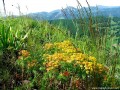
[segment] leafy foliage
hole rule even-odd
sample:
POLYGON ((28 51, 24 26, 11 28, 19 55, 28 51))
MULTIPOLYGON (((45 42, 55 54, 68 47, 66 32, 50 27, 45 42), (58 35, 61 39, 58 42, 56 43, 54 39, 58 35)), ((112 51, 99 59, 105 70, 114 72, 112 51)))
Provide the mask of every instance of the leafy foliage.
MULTIPOLYGON (((31 19, 27 17, 18 17, 14 18, 12 17, 8 17, 5 19, 1 19, 0 28, 0 45, 1 49, 0 58, 0 66, 3 70, 3 72, 0 68, 0 89, 10 89, 19 90, 30 89, 47 90, 45 89, 54 90, 58 90, 62 89, 69 90, 67 89, 74 90, 84 90, 82 89, 88 90, 94 86, 102 87, 106 86, 111 87, 119 87, 119 82, 119 47, 116 43, 115 37, 110 36, 115 34, 110 27, 106 27, 112 30, 108 32, 109 33, 100 31, 99 37, 92 38, 88 33, 88 27, 86 27, 86 33, 82 34, 82 30, 78 33, 79 35, 76 39, 76 30, 75 32, 75 36, 70 34, 67 30, 63 25, 62 22, 58 25, 53 25, 46 21, 38 21, 31 19), (106 66, 110 69, 107 71, 106 66), (8 61, 6 64, 6 60, 8 61)), ((115 19, 111 19, 111 22, 111 23, 116 24, 112 22, 115 19)), ((96 29, 95 23, 92 24, 96 29)), ((70 25, 72 29, 72 21, 70 25)), ((100 24, 102 28, 105 26, 100 24)))

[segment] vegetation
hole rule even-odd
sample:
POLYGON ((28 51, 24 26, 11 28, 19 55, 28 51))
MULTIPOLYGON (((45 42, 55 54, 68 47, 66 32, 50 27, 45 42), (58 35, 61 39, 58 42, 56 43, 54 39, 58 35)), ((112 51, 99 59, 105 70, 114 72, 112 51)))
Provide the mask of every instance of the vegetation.
MULTIPOLYGON (((105 89, 119 89, 120 83, 120 60, 119 31, 120 30, 119 25, 119 19, 110 17, 106 18, 107 17, 100 17, 94 16, 89 12, 85 12, 89 15, 86 17, 80 17, 80 19, 65 20, 57 21, 40 21, 34 20, 26 16, 0 18, 0 89, 3 90, 35 90, 33 89, 42 90, 89 90, 97 88, 98 89, 101 87, 105 89)), ((71 13, 74 17, 74 14, 72 14, 72 10, 70 10, 71 13)), ((90 12, 90 7, 89 10, 90 12)))

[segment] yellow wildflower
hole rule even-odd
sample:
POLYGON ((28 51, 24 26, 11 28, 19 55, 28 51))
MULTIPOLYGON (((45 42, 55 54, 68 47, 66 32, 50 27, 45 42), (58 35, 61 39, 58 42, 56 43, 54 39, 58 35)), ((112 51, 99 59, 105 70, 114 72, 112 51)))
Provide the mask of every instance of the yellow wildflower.
POLYGON ((105 68, 102 64, 98 64, 96 61, 96 58, 92 56, 89 56, 85 54, 79 52, 77 51, 81 51, 79 49, 75 48, 75 47, 71 42, 67 40, 68 41, 65 41, 57 43, 53 43, 53 44, 51 43, 45 44, 45 49, 47 50, 54 47, 56 48, 56 52, 55 53, 51 55, 47 54, 44 54, 44 57, 46 61, 44 63, 45 67, 46 65, 46 70, 48 71, 57 67, 58 67, 60 62, 63 61, 69 63, 73 62, 74 61, 75 61, 75 65, 79 65, 80 67, 85 69, 87 74, 91 73, 92 72, 96 72, 100 74, 104 71, 106 70, 107 72, 107 68, 105 68))
POLYGON ((96 62, 96 58, 92 56, 89 56, 88 59, 94 62, 96 62))
POLYGON ((27 64, 28 69, 36 65, 37 64, 37 60, 31 60, 33 61, 29 61, 27 64))
POLYGON ((44 47, 45 50, 48 50, 53 47, 53 44, 51 43, 46 43, 44 47))
POLYGON ((21 50, 20 53, 23 57, 27 57, 31 54, 26 50, 21 50))

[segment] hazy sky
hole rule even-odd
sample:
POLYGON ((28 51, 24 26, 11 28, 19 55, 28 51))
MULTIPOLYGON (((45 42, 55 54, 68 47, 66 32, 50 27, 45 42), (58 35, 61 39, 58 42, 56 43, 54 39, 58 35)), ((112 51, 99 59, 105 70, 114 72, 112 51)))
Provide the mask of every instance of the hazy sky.
MULTIPOLYGON (((49 12, 56 9, 61 9, 63 6, 63 8, 67 6, 65 5, 72 6, 77 6, 77 4, 76 0, 5 0, 6 8, 7 12, 10 14, 19 14, 18 7, 18 3, 20 7, 22 13, 27 14, 25 13, 38 12, 45 11, 49 12)), ((109 6, 120 6, 120 0, 88 0, 89 4, 92 6, 100 5, 109 6)), ((3 7, 2 0, 0 0, 0 12, 3 12, 3 7)), ((85 0, 79 0, 82 5, 83 6, 87 6, 85 0)))

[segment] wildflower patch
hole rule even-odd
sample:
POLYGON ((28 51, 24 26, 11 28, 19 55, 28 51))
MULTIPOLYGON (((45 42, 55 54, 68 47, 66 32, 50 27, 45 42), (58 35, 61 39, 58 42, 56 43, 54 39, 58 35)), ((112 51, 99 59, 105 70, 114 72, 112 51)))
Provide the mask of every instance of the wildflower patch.
POLYGON ((73 69, 75 65, 79 65, 79 66, 81 69, 86 71, 86 74, 93 74, 91 73, 103 74, 104 72, 104 75, 107 71, 107 67, 106 67, 103 65, 99 63, 97 63, 97 61, 95 57, 87 55, 88 54, 84 54, 80 51, 81 50, 77 48, 69 41, 62 41, 64 42, 52 43, 46 43, 44 47, 45 52, 47 49, 47 53, 43 54, 45 55, 43 56, 45 60, 44 64, 46 68, 47 71, 49 71, 53 69, 58 68, 61 66, 61 62, 67 63, 71 63, 74 62, 74 64, 73 69), (51 51, 54 51, 52 54, 51 51))

